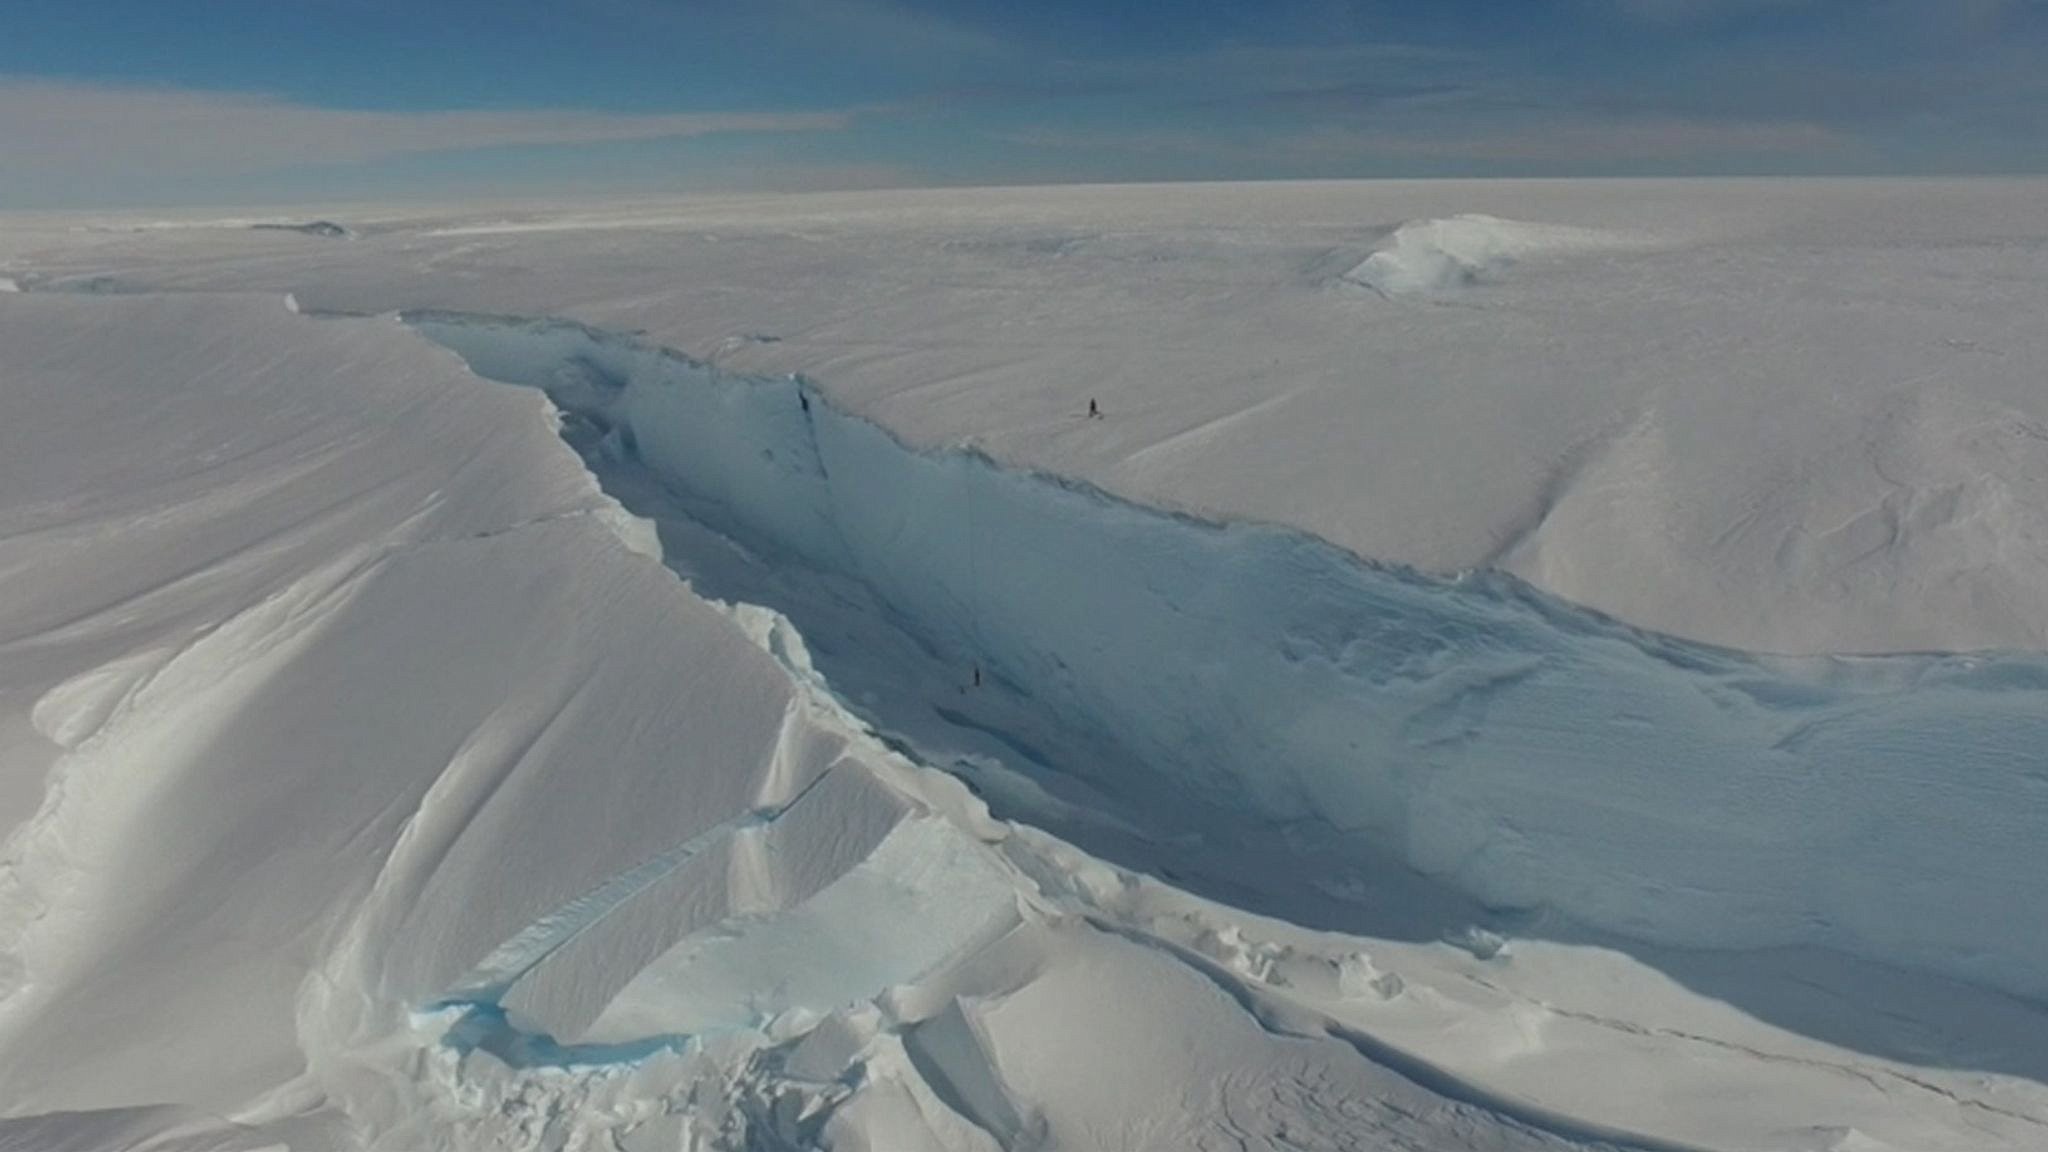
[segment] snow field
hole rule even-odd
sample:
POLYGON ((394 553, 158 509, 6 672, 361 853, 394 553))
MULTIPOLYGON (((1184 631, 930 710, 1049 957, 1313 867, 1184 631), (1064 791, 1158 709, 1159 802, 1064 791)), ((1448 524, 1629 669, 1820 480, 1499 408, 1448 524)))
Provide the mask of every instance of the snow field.
POLYGON ((1803 648, 2033 643, 2035 419, 2009 365, 2031 363, 2026 311, 2025 187, 1804 186, 1750 191, 1453 186, 1074 191, 806 199, 536 215, 513 229, 397 214, 339 244, 245 227, 0 234, 23 291, 0 299, 0 830, 0 1149, 446 1149, 1611 1147, 1956 1152, 2038 1148, 2048 1111, 2028 830, 2039 828, 2040 657, 2026 652, 1860 658, 1754 656, 1632 629, 1500 575, 1432 576, 1367 562, 1261 516, 1439 568, 1480 553, 1549 589, 1691 633, 1803 648), (603 328, 430 313, 337 319, 322 309, 400 305, 577 316, 603 328), (1328 290, 1378 253, 1429 285, 1416 292, 1328 290), (553 397, 481 383, 416 332, 553 397), (1224 518, 1152 512, 1094 486, 1224 518), (714 349, 728 375, 659 350, 714 349))

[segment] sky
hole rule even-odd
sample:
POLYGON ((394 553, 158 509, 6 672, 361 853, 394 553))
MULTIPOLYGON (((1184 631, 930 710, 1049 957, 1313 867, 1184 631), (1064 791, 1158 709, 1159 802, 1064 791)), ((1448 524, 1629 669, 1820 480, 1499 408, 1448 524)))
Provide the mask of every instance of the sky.
POLYGON ((2008 173, 2048 171, 2048 0, 1177 0, 323 0, 0 0, 0 208, 422 198, 1159 180, 1374 177, 2008 173))

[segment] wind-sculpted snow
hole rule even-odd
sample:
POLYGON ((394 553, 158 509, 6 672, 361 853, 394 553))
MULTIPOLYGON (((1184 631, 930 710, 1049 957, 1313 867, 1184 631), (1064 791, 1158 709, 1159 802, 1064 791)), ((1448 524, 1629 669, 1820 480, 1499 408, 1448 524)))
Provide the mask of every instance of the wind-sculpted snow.
POLYGON ((0 820, 0 1149, 71 1149, 943 1148, 1092 1147, 1106 1125, 1172 1126, 1182 1147, 1228 1126, 1257 1146, 1370 1132, 1424 1142, 1453 1129, 1498 1150, 1578 1146, 1517 1121, 1514 1101, 1416 1086, 1332 1038, 1274 1037, 1202 979, 1039 896, 1003 846, 1017 830, 990 819, 957 781, 898 756, 837 705, 785 620, 757 607, 709 604, 680 585, 559 438, 544 397, 483 382, 388 319, 314 320, 263 296, 29 296, 0 310, 0 820), (1189 1093, 1133 1109, 1111 1074, 1039 1079, 1047 1044, 1077 1073, 1102 1029, 1097 1000, 1143 992, 1166 1012, 1122 1049, 1189 1093), (1336 1083, 1342 1110, 1303 1099, 1336 1083))
POLYGON ((1524 259, 1627 246, 1630 241, 1623 235, 1585 228, 1518 222, 1477 213, 1448 218, 1411 221, 1392 230, 1373 253, 1341 278, 1391 297, 1440 292, 1479 283, 1524 259))
POLYGON ((485 383, 389 316, 319 320, 271 296, 32 293, 0 299, 0 914, 0 1148, 846 1150, 1413 1148, 2035 1149, 2048 1125, 2048 1013, 1978 987, 1815 950, 1681 952, 1587 931, 1539 903, 1661 938, 1826 940, 1891 957, 2003 899, 2005 930, 1961 934, 1992 982, 2016 970, 2035 908, 2005 870, 2035 794, 1991 763, 2034 689, 2026 659, 1769 662, 1647 638, 1491 577, 1452 584, 1371 566, 1296 533, 1167 517, 963 453, 912 453, 799 381, 729 378, 585 328, 419 316, 417 328, 555 396, 485 383), (1898 824, 1902 791, 1926 819, 1976 822, 1942 852, 1898 824), (1887 910, 1935 920, 1923 933, 1844 942, 1887 910), (1935 709, 1977 709, 1934 776, 1935 709), (1797 811, 1727 829, 1769 806, 1730 801, 1763 787, 1788 793, 1797 811), (1837 754, 1861 744, 1860 792, 1839 787, 1837 754))
POLYGON ((703 508, 716 527, 753 549, 856 582, 930 649, 1031 702, 1003 731, 1014 750, 1057 749, 1055 768, 1123 803, 1174 806, 1187 827, 1213 837, 1285 827, 1290 842, 1389 854, 1499 909, 1552 909, 1582 923, 1651 943, 1726 950, 1818 946, 1981 983, 2026 997, 2048 996, 2048 906, 2037 882, 2038 830, 2048 823, 2048 661, 2033 653, 1789 659, 1746 655, 1641 633, 1489 573, 1449 581, 1373 565, 1290 530, 1161 516, 1057 479, 1000 470, 972 451, 909 452, 878 427, 844 414, 801 381, 737 379, 579 326, 416 315, 411 323, 491 377, 539 386, 703 508))

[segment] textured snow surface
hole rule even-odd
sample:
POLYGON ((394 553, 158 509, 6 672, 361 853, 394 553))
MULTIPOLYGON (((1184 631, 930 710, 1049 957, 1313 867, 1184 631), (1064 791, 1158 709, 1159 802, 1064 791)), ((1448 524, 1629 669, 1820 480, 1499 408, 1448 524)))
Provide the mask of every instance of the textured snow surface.
POLYGON ((253 220, 17 220, 1 240, 0 466, 0 1149, 986 1149, 1221 1148, 1987 1150, 2048 1144, 2048 967, 2037 846, 2048 817, 2038 392, 2042 185, 2028 184, 1332 185, 811 197, 491 212, 301 210, 253 220), (1975 649, 1978 654, 1772 656, 1758 650, 1975 649), (312 218, 349 229, 347 244, 254 224, 312 218))
POLYGON ((301 209, 266 219, 331 219, 359 238, 330 244, 233 221, 32 217, 0 242, 0 273, 32 287, 291 291, 309 312, 420 309, 574 318, 747 373, 804 373, 851 410, 926 448, 971 443, 1001 462, 1080 478, 1138 503, 1229 519, 1288 523, 1371 559, 1446 573, 1491 566, 1640 626, 1748 650, 1810 653, 2048 647, 2048 400, 2038 370, 2048 359, 2047 181, 1769 181, 1327 183, 875 193, 494 209, 301 209), (1375 263, 1431 290, 1387 295, 1359 282, 1375 263), (1112 418, 1081 421, 1092 396, 1112 418))
POLYGON ((1498 907, 1551 907, 1597 926, 1662 943, 1728 948, 1822 945, 1993 984, 2017 995, 2048 999, 2048 917, 2007 912, 2047 909, 2034 869, 2048 808, 2039 749, 2048 748, 2048 656, 1759 659, 1642 634, 1495 578, 1443 581, 1361 564, 1310 538, 1274 529, 1220 527, 1143 512, 1049 479, 1000 472, 973 455, 922 456, 824 403, 799 403, 797 384, 722 378, 670 357, 569 326, 480 324, 423 316, 414 325, 489 376, 553 389, 559 402, 623 436, 656 474, 709 507, 713 523, 754 546, 866 588, 919 639, 1012 684, 1045 714, 1015 723, 1012 744, 1039 751, 1075 730, 1094 737, 1053 760, 1124 797, 1176 794, 1226 812, 1256 812, 1248 836, 1276 827, 1379 848, 1498 907))

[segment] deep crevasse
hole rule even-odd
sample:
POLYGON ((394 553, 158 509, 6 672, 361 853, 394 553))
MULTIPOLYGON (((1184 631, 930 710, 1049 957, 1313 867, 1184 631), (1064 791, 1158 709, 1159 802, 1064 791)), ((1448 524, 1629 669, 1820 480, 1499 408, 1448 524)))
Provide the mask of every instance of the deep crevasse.
POLYGON ((1197 825, 1245 815, 1248 825, 1396 857, 1499 908, 1550 908, 1597 927, 1657 943, 1723 949, 1811 944, 1969 979, 2029 997, 2048 997, 2048 903, 2037 884, 2038 832, 2048 821, 2048 657, 2030 654, 1785 659, 1730 652, 1636 631, 1489 573, 1450 581, 1372 565, 1304 534, 1269 526, 1212 524, 1135 507, 1073 482, 999 468, 975 452, 915 452, 796 381, 731 378, 668 353, 571 324, 418 314, 408 322, 489 377, 546 388, 562 407, 607 427, 668 482, 717 513, 718 527, 749 546, 857 580, 921 643, 1012 685, 1065 730, 1059 770, 1123 796, 1155 796, 1197 825))

